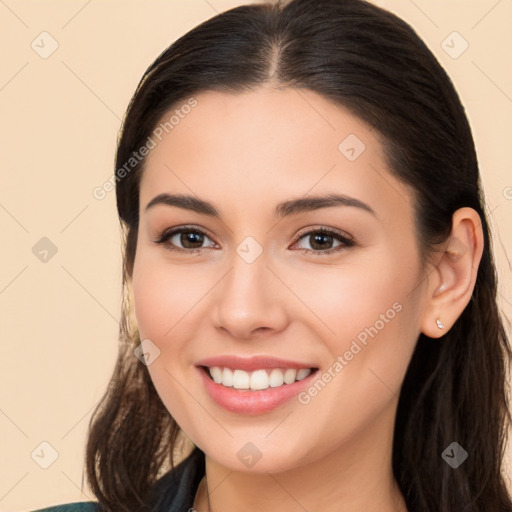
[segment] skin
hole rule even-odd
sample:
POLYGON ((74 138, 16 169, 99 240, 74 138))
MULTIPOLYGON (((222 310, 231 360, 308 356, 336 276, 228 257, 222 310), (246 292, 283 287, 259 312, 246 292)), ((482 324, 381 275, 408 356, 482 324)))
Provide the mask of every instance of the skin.
POLYGON ((307 510, 396 512, 407 510, 391 471, 392 437, 400 388, 420 331, 435 339, 448 331, 470 300, 482 251, 482 234, 477 213, 467 207, 455 212, 451 237, 426 269, 421 269, 419 244, 415 237, 412 191, 389 174, 377 133, 343 108, 310 91, 267 87, 236 95, 210 91, 195 95, 198 105, 168 133, 148 155, 140 186, 140 221, 132 283, 136 318, 141 339, 150 339, 161 353, 147 368, 163 403, 188 437, 206 453, 206 479, 201 482, 194 505, 199 512, 208 510, 207 486, 211 510, 228 512, 237 510, 294 512, 307 510), (265 354, 305 362, 326 372, 350 347, 354 339, 397 303, 402 308, 307 405, 294 399, 265 414, 245 416, 226 411, 210 399, 194 366, 200 358, 232 353, 244 356, 265 354), (273 217, 274 206, 281 201, 334 192, 359 199, 370 206, 376 215, 352 206, 328 207, 279 219, 273 217), (222 218, 218 219, 166 204, 144 210, 151 199, 160 193, 189 194, 214 203, 222 218), (193 245, 177 235, 171 241, 180 248, 203 247, 201 252, 175 252, 154 241, 167 229, 191 224, 208 234, 193 245), (332 236, 319 249, 313 236, 301 236, 323 226, 353 237, 357 244, 326 255, 325 251, 342 243, 332 236), (352 162, 337 147, 350 134, 355 134, 367 148, 352 162), (248 235, 255 239, 264 252, 249 264, 235 250, 248 235), (249 441, 262 453, 261 459, 249 469, 236 454, 249 441), (441 331, 435 324, 439 317, 446 327, 441 331))

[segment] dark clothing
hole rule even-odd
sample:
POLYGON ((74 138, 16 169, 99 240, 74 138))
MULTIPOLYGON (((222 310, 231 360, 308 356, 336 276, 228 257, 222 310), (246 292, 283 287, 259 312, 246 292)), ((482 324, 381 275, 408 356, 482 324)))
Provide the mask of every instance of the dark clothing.
MULTIPOLYGON (((204 454, 199 448, 195 447, 191 454, 173 469, 169 471, 159 478, 153 487, 150 500, 152 512, 186 512, 193 507, 194 499, 200 482, 205 473, 205 465, 204 454)), ((98 502, 91 501, 65 504, 37 510, 32 512, 101 512, 98 502)))

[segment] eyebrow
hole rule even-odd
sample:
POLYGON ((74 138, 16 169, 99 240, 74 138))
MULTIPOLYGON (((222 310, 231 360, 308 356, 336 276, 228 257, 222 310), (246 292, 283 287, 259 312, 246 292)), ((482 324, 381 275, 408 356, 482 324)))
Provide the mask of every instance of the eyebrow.
MULTIPOLYGON (((377 217, 375 211, 367 204, 355 198, 340 194, 329 194, 325 195, 303 197, 278 203, 275 207, 274 212, 274 216, 278 218, 283 218, 287 216, 308 212, 329 207, 356 207, 368 212, 377 217)), ((220 214, 218 209, 211 203, 193 196, 187 195, 162 193, 154 197, 146 206, 145 210, 146 212, 157 205, 164 205, 173 206, 188 210, 220 219, 220 214)))

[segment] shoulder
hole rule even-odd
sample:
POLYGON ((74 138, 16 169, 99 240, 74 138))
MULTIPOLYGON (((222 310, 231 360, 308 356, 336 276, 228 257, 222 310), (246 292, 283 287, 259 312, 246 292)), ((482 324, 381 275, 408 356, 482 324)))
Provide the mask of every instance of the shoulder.
MULTIPOLYGON (((200 482, 205 473, 205 462, 204 453, 196 446, 189 455, 177 465, 159 478, 153 487, 149 500, 151 505, 150 509, 154 512, 182 512, 192 509, 195 496, 200 482)), ((88 501, 63 504, 35 510, 30 512, 102 512, 98 502, 88 501)))
POLYGON ((39 509, 32 512, 99 512, 99 505, 97 502, 89 501, 87 502, 79 502, 57 505, 42 509, 39 509))

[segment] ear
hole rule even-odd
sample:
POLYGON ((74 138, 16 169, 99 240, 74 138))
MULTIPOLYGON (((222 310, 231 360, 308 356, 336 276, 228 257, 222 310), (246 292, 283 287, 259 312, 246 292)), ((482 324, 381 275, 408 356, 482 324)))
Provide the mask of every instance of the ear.
POLYGON ((464 207, 458 210, 453 214, 451 235, 438 263, 428 278, 426 301, 421 321, 421 331, 427 336, 433 338, 439 338, 447 332, 461 314, 471 299, 476 281, 478 269, 483 251, 483 233, 480 216, 473 208, 464 207), (437 319, 441 320, 444 328, 438 328, 437 319))

